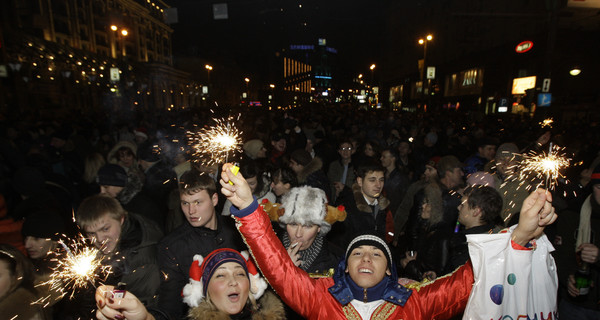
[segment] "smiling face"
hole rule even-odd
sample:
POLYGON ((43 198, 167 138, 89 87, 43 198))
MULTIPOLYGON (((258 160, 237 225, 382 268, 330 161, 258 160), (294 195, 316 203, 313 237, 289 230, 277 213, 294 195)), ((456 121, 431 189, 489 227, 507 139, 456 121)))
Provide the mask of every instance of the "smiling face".
POLYGON ((125 218, 122 218, 120 221, 113 218, 107 213, 92 223, 83 227, 88 237, 92 240, 93 244, 105 254, 108 254, 114 251, 118 244, 121 232, 121 227, 125 218))
POLYGON ((192 194, 180 193, 180 200, 181 208, 188 222, 194 227, 204 227, 215 230, 217 226, 215 212, 215 207, 218 202, 218 196, 215 192, 211 198, 206 190, 202 190, 192 194))
POLYGON ((249 294, 249 280, 243 267, 239 264, 235 262, 226 262, 218 267, 209 281, 207 291, 211 302, 215 305, 217 309, 230 315, 238 314, 242 311, 247 302, 249 294))
POLYGON ((349 274, 352 280, 359 286, 363 288, 369 288, 373 287, 382 281, 386 275, 391 275, 390 271, 387 267, 387 260, 382 250, 381 250, 376 247, 367 245, 363 245, 352 250, 347 260, 347 266, 345 271, 349 274))
POLYGON ((273 148, 279 152, 285 152, 287 144, 286 140, 282 138, 282 139, 275 141, 271 141, 273 148))

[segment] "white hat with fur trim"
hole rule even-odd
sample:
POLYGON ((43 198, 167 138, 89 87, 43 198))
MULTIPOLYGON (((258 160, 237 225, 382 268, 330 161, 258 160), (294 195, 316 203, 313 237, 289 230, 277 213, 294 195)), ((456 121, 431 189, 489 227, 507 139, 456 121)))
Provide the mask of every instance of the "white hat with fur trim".
POLYGON ((260 275, 254 263, 249 259, 249 255, 247 251, 238 252, 232 249, 225 248, 215 250, 204 258, 200 255, 195 255, 190 270, 190 281, 183 289, 183 299, 185 303, 191 307, 196 307, 205 299, 207 291, 208 283, 219 266, 227 262, 235 262, 240 264, 245 270, 250 282, 250 292, 257 301, 260 298, 268 286, 266 282, 260 275))
POLYGON ((284 214, 278 219, 282 225, 295 223, 302 225, 317 225, 321 227, 320 235, 326 235, 331 229, 331 224, 325 221, 327 213, 327 198, 325 193, 322 189, 306 186, 292 188, 282 199, 282 206, 284 210, 284 214))

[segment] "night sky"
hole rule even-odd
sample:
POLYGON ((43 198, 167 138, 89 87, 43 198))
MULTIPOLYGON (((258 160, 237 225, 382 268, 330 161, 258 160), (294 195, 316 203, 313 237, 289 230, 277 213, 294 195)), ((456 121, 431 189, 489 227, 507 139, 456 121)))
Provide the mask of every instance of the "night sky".
POLYGON ((338 63, 349 76, 356 73, 368 71, 368 66, 375 62, 379 54, 381 33, 384 23, 384 1, 330 0, 325 1, 255 0, 228 1, 228 20, 214 20, 212 8, 213 1, 193 0, 173 0, 168 3, 177 8, 179 21, 174 25, 173 44, 175 55, 195 56, 216 63, 235 64, 250 74, 260 73, 265 67, 266 57, 271 56, 292 44, 317 44, 318 38, 327 38, 327 46, 338 49, 338 63))

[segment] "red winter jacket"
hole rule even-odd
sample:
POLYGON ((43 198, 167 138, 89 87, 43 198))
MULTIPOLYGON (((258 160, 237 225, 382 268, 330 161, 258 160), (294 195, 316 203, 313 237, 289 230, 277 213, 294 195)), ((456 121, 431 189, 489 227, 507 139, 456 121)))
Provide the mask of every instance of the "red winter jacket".
MULTIPOLYGON (((238 222, 238 227, 251 251, 259 268, 267 280, 284 302, 301 315, 308 319, 360 319, 359 315, 350 302, 343 305, 327 290, 335 284, 333 278, 311 279, 307 273, 294 265, 285 249, 272 230, 271 222, 261 206, 255 201, 250 207, 239 211, 232 210, 238 222)), ((463 311, 468 300, 473 283, 472 264, 469 262, 452 273, 413 290, 407 301, 396 304, 386 301, 376 309, 371 318, 376 319, 439 319, 448 318, 463 311)))

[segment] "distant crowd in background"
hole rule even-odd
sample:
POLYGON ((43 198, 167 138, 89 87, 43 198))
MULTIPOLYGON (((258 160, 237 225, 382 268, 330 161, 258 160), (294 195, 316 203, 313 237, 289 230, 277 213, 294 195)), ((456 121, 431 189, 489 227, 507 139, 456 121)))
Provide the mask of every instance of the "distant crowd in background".
MULTIPOLYGON (((581 312, 600 318, 600 237, 595 237, 600 231, 600 123, 555 121, 551 126, 517 115, 488 116, 449 111, 434 113, 408 113, 309 107, 283 111, 235 110, 233 123, 241 133, 240 152, 232 152, 227 161, 237 163, 253 194, 271 218, 273 227, 295 265, 314 277, 331 276, 352 239, 360 232, 371 231, 389 245, 397 276, 422 283, 432 281, 456 270, 470 259, 465 235, 498 232, 517 223, 522 203, 537 186, 547 187, 545 180, 523 172, 519 164, 526 152, 548 153, 552 145, 564 148, 561 152, 573 160, 551 192, 559 220, 545 231, 554 246, 559 275, 561 319, 570 319, 581 312), (587 292, 580 292, 574 280, 584 263, 594 284, 587 292)), ((197 130, 215 125, 213 120, 233 114, 198 110, 120 117, 103 114, 57 119, 2 119, 0 127, 0 270, 17 279, 5 288, 0 285, 0 314, 20 314, 27 320, 37 315, 42 319, 86 319, 95 317, 94 287, 88 288, 70 298, 57 296, 44 283, 56 265, 60 237, 75 238, 81 233, 104 254, 113 271, 105 283, 115 285, 123 281, 156 319, 181 319, 189 314, 184 287, 190 280, 189 271, 197 253, 205 257, 217 248, 248 250, 229 216, 233 205, 220 191, 221 164, 207 165, 200 161, 191 138, 197 130), (48 298, 46 305, 30 304, 41 297, 48 298)), ((288 320, 301 317, 284 305, 288 320)))

